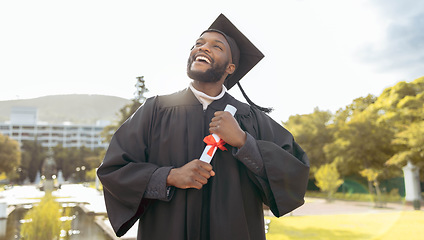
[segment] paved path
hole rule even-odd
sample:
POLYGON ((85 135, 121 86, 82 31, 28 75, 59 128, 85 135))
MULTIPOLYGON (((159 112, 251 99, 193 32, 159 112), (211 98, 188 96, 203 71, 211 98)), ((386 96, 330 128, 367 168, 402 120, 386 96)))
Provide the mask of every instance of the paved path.
POLYGON ((326 215, 343 214, 366 213, 376 213, 398 211, 413 210, 412 206, 399 203, 386 203, 384 207, 378 208, 374 207, 374 203, 370 202, 366 202, 344 201, 336 200, 330 203, 326 202, 326 199, 316 198, 305 198, 305 204, 287 215, 297 216, 314 215, 326 215))

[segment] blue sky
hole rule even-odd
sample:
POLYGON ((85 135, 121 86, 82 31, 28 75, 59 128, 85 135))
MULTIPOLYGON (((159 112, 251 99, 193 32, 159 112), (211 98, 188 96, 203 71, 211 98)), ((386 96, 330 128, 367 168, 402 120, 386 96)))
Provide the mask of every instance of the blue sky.
MULTIPOLYGON (((137 76, 144 76, 149 90, 148 96, 168 94, 185 88, 190 81, 186 75, 186 64, 190 48, 199 35, 220 13, 224 13, 266 56, 242 81, 242 85, 251 99, 258 104, 276 109, 271 115, 276 121, 286 121, 290 115, 311 113, 316 107, 334 112, 348 104, 354 99, 369 94, 379 95, 384 89, 402 81, 411 81, 424 75, 424 1, 416 0, 343 0, 225 1, 100 1, 96 0, 52 1, 0 1, 0 82, 0 100, 24 99, 48 95, 80 93, 113 95, 131 99, 135 90, 134 86, 137 76)), ((244 100, 236 86, 230 93, 239 99, 244 100)))

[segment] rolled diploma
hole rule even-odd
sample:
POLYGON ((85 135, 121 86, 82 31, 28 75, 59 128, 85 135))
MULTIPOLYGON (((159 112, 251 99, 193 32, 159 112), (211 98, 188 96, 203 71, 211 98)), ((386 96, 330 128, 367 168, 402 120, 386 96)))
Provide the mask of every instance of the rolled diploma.
MULTIPOLYGON (((217 149, 216 146, 213 151, 212 156, 209 156, 207 153, 212 146, 208 145, 207 145, 204 150, 200 158, 200 160, 205 162, 210 163, 217 149)), ((233 117, 237 109, 233 106, 228 104, 225 108, 224 111, 230 112, 232 115, 233 117)), ((212 135, 217 143, 218 142, 220 141, 220 137, 215 134, 212 134, 212 135)))

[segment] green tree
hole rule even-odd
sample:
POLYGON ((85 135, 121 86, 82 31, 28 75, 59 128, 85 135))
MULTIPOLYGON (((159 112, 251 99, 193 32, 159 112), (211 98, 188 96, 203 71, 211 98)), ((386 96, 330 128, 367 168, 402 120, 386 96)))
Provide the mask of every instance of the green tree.
POLYGON ((16 173, 21 161, 21 153, 18 142, 12 139, 11 139, 7 136, 0 134, 0 173, 4 171, 9 178, 9 179, 12 177, 17 178, 16 173))
POLYGON ((326 156, 324 150, 324 146, 332 142, 333 140, 333 134, 332 130, 329 126, 333 115, 328 111, 320 111, 317 107, 312 114, 290 116, 289 120, 283 124, 294 136, 296 141, 304 150, 307 154, 310 160, 310 177, 313 177, 314 174, 321 165, 332 162, 326 156))
MULTIPOLYGON (((68 153, 67 149, 62 146, 64 145, 61 144, 59 144, 54 147, 53 148, 53 157, 56 163, 57 171, 62 171, 62 174, 64 174, 64 170, 68 153)), ((66 180, 67 178, 66 176, 66 178, 64 177, 66 180)))
POLYGON ((424 181, 424 152, 423 147, 424 105, 424 76, 409 83, 405 82, 398 82, 395 86, 385 89, 375 103, 375 108, 380 114, 378 121, 383 122, 392 128, 394 135, 392 143, 392 147, 395 152, 392 156, 386 163, 387 166, 394 166, 400 169, 409 161, 420 167, 420 175, 424 181))
POLYGON ((379 124, 377 121, 377 112, 369 109, 375 98, 370 95, 368 97, 355 99, 353 103, 344 110, 338 112, 334 126, 334 142, 327 144, 324 148, 327 157, 334 160, 337 164, 338 168, 343 176, 354 175, 366 168, 382 169, 385 167, 384 163, 388 160, 393 153, 391 145, 391 140, 393 137, 393 132, 383 123, 379 124))
POLYGON ((60 217, 61 217, 60 209, 61 209, 60 205, 55 201, 51 194, 46 194, 42 199, 39 204, 35 206, 30 210, 27 213, 24 218, 24 222, 21 228, 21 239, 30 240, 50 240, 59 239, 60 235, 61 225, 60 217))
POLYGON ((57 169, 62 171, 64 179, 69 180, 72 176, 78 181, 85 181, 87 172, 98 167, 103 159, 105 149, 94 149, 92 150, 83 146, 79 148, 74 147, 72 148, 65 148, 61 145, 57 145, 57 146, 53 148, 55 162, 56 160, 57 169))
POLYGON ((41 173, 41 171, 42 165, 46 155, 45 153, 45 149, 42 147, 41 143, 37 141, 38 140, 32 141, 27 140, 22 142, 22 148, 21 146, 22 154, 22 160, 21 169, 22 169, 24 173, 26 173, 29 178, 30 182, 34 182, 37 175, 37 173, 41 173))
POLYGON ((342 183, 343 185, 343 180, 341 179, 338 171, 336 166, 333 162, 332 164, 325 164, 321 166, 320 167, 316 172, 314 175, 315 176, 316 184, 320 189, 323 192, 327 193, 327 201, 331 201, 333 197, 333 195, 337 190, 342 183))
POLYGON ((388 165, 393 165, 401 167, 405 165, 407 161, 411 161, 417 166, 424 169, 424 121, 413 123, 404 130, 396 134, 393 144, 402 146, 402 150, 393 155, 386 163, 388 165))
POLYGON ((382 171, 383 170, 378 170, 370 168, 366 169, 362 169, 364 170, 360 171, 360 175, 366 178, 369 184, 371 196, 373 195, 373 192, 371 186, 372 184, 375 188, 375 192, 377 196, 377 202, 373 197, 373 202, 375 203, 377 207, 381 207, 382 201, 382 196, 379 185, 378 177, 381 175, 382 171))
POLYGON ((419 122, 424 120, 422 116, 424 99, 424 76, 409 83, 403 81, 398 83, 392 87, 386 88, 376 101, 374 105, 380 114, 379 121, 384 121, 397 130, 402 131, 414 122, 419 122))

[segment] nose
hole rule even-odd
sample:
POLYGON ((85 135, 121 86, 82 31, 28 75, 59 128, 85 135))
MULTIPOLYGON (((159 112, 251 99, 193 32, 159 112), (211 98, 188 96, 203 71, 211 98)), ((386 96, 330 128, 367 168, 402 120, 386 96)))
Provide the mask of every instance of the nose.
POLYGON ((208 43, 206 43, 200 46, 199 47, 199 48, 200 51, 209 52, 207 53, 211 52, 210 49, 210 47, 208 43))

